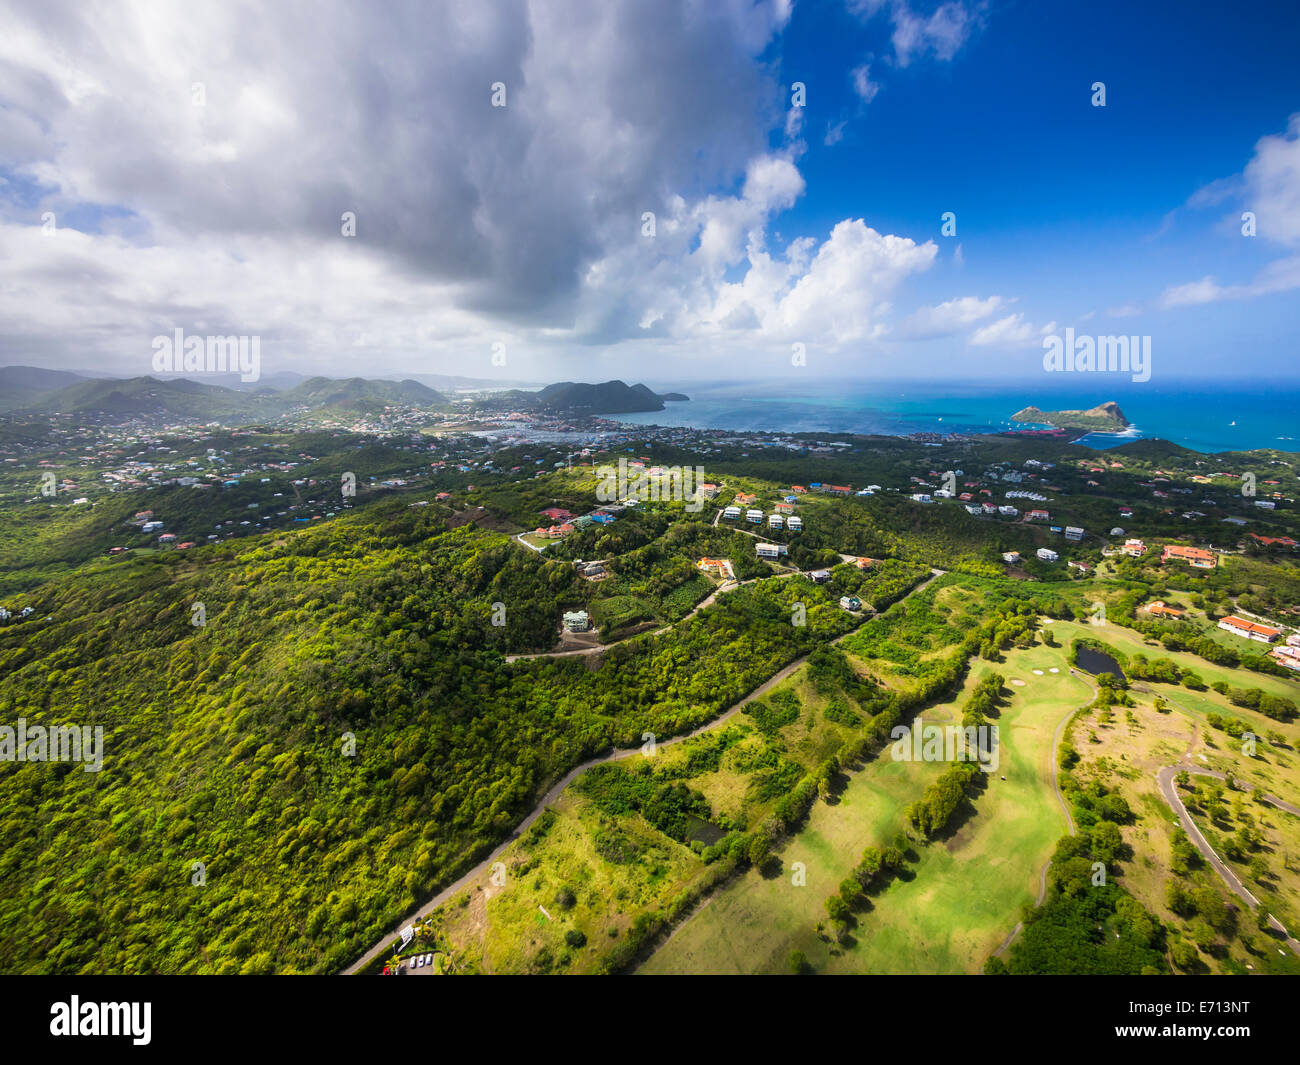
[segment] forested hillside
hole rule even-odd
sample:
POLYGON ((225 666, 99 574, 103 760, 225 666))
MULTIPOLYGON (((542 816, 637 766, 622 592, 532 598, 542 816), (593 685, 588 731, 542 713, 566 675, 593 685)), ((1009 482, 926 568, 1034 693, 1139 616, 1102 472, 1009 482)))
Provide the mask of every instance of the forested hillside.
POLYGON ((500 652, 547 642, 559 609, 577 600, 574 570, 469 526, 449 531, 438 509, 384 505, 283 537, 121 561, 44 585, 38 595, 41 621, 0 628, 0 714, 42 724, 103 725, 106 755, 99 774, 71 764, 0 763, 6 851, 0 861, 0 965, 8 971, 327 971, 341 966, 423 896, 512 828, 532 797, 579 760, 614 743, 636 743, 644 729, 666 736, 708 719, 784 664, 852 624, 823 592, 777 580, 746 587, 665 636, 634 640, 607 653, 601 669, 574 658, 506 665, 500 652), (806 628, 788 624, 794 598, 809 603, 806 628), (504 603, 506 625, 492 626, 492 603, 504 603))

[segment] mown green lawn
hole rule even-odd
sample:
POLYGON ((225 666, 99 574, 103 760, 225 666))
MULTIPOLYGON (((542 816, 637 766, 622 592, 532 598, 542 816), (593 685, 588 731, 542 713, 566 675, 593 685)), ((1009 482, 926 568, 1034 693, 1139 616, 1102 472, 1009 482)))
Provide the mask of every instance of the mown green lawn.
POLYGON ((805 828, 782 849, 783 874, 770 878, 751 870, 700 908, 639 970, 646 973, 701 972, 786 972, 791 951, 802 950, 817 971, 891 973, 977 972, 1018 920, 1020 906, 1037 898, 1040 871, 1066 825, 1051 786, 1051 744, 1057 723, 1092 696, 1087 684, 1069 675, 1065 648, 1040 647, 1010 653, 1003 664, 976 663, 959 698, 927 715, 938 722, 948 722, 982 676, 993 669, 1005 675, 1011 696, 1000 717, 1000 764, 974 802, 975 812, 949 839, 914 848, 920 859, 858 914, 851 944, 834 952, 813 930, 825 915, 824 902, 855 864, 866 846, 888 844, 904 825, 905 809, 945 767, 945 763, 894 762, 888 749, 851 779, 837 804, 816 804, 805 828), (807 887, 794 887, 791 872, 798 861, 807 869, 807 887))

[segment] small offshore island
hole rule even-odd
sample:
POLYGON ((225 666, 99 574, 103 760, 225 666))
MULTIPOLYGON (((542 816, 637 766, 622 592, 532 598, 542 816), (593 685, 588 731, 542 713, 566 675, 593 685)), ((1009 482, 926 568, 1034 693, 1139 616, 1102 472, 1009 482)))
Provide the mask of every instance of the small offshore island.
POLYGON ((1065 430, 1079 430, 1085 432, 1112 432, 1128 428, 1130 423, 1115 401, 1108 401, 1087 410, 1073 410, 1045 411, 1031 405, 1015 413, 1011 419, 1016 422, 1046 424, 1065 430))

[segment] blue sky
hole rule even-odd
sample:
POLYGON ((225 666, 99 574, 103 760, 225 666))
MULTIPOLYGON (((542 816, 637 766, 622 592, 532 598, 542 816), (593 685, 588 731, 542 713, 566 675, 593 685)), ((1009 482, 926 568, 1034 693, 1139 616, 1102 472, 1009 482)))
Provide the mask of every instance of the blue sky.
POLYGON ((1300 104, 1300 7, 1290 3, 1242 5, 1234 18, 1190 4, 991 4, 952 60, 919 59, 901 68, 891 56, 889 19, 857 17, 835 2, 800 4, 772 56, 785 82, 803 80, 809 85, 808 153, 799 160, 810 193, 780 221, 782 235, 824 232, 840 218, 863 213, 877 229, 940 242, 938 266, 914 286, 937 301, 959 286, 978 293, 1015 292, 1019 306, 1064 323, 1093 312, 1115 330, 1161 335, 1193 374, 1223 374, 1220 355, 1249 348, 1268 359, 1269 372, 1300 373, 1294 353, 1300 321, 1295 291, 1167 311, 1152 306, 1166 287, 1214 275, 1223 283, 1246 282, 1280 255, 1277 242, 1241 237, 1239 217, 1250 201, 1232 193, 1213 205, 1188 206, 1187 201, 1212 183, 1240 174, 1261 137, 1281 133, 1300 104), (853 90, 850 72, 868 57, 877 93, 866 105, 853 90), (938 237, 942 211, 957 215, 957 237, 938 237), (1121 321, 1103 313, 1133 303, 1150 309, 1121 321), (1092 85, 1106 83, 1106 107, 1092 107, 1092 85), (842 121, 843 139, 828 147, 821 135, 842 121), (950 246, 960 243, 964 265, 953 264, 950 246))
POLYGON ((902 0, 510 0, 389 3, 380 18, 358 2, 264 5, 199 1, 184 10, 57 7, 17 2, 0 53, 0 230, 0 338, 4 362, 148 373, 152 337, 173 332, 260 335, 265 373, 448 373, 525 380, 919 377, 981 381, 1042 375, 1042 337, 1063 332, 1152 336, 1155 385, 1198 377, 1295 378, 1300 299, 1300 9, 1292 2, 1219 5, 902 0), (806 85, 806 107, 790 109, 792 83, 806 85), (1244 210, 1257 213, 1257 236, 1241 235, 1244 210), (1106 107, 1091 106, 1096 81, 1105 82, 1106 107), (341 232, 345 211, 357 216, 355 236, 341 232), (954 237, 939 229, 947 211, 957 216, 954 237))

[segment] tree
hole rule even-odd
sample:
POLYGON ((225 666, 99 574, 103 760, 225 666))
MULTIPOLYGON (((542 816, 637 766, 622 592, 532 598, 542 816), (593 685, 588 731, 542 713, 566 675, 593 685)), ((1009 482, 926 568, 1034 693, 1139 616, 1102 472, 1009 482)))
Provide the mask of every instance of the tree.
POLYGON ((1194 944, 1181 938, 1173 941, 1171 945, 1171 954, 1175 964, 1185 971, 1190 971, 1199 964, 1199 952, 1194 944))
POLYGON ((1122 835, 1117 825, 1111 821, 1099 821, 1091 832, 1092 850, 1097 858, 1108 865, 1112 865, 1123 843, 1122 835))
POLYGON ((1189 924, 1189 933, 1196 944, 1202 951, 1207 951, 1214 946, 1217 937, 1214 929, 1204 918, 1198 917, 1189 924))

